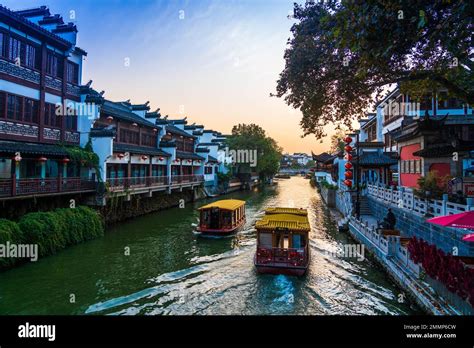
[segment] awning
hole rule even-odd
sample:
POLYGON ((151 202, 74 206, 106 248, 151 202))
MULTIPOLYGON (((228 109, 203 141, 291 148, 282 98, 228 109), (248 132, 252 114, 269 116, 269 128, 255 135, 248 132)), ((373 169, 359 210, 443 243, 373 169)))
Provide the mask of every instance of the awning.
POLYGON ((145 155, 170 157, 171 155, 159 149, 155 148, 150 148, 130 145, 122 144, 114 144, 113 151, 116 152, 128 152, 132 154, 138 154, 145 155))
POLYGON ((26 143, 20 142, 0 141, 0 153, 10 154, 12 155, 19 151, 22 155, 27 154, 37 155, 58 156, 68 156, 68 152, 66 151, 64 147, 58 145, 50 144, 26 143))

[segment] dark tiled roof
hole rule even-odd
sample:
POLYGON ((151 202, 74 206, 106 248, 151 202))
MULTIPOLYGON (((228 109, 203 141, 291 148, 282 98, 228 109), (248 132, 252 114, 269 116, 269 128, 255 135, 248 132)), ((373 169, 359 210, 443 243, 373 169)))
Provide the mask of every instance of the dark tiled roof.
POLYGON ((102 94, 98 92, 92 88, 88 85, 82 85, 84 86, 80 86, 80 94, 82 95, 86 95, 85 102, 88 103, 92 103, 101 105, 103 104, 105 100, 102 95, 102 94))
POLYGON ((146 118, 159 118, 161 115, 158 110, 156 110, 152 112, 146 112, 145 117, 146 118))
POLYGON ((196 137, 179 128, 173 125, 167 125, 166 127, 166 131, 169 132, 179 135, 181 135, 185 137, 191 138, 195 138, 196 137))
POLYGON ((187 124, 187 117, 186 117, 182 119, 170 120, 169 121, 174 124, 187 124))
POLYGON ((208 143, 199 143, 198 146, 218 146, 221 144, 217 143, 214 143, 210 142, 212 143, 206 142, 208 143))
POLYGON ((213 162, 218 163, 218 160, 214 157, 210 155, 208 157, 208 161, 211 162, 213 162))
POLYGON ((195 130, 196 128, 196 126, 194 125, 185 125, 184 128, 186 130, 195 130))
POLYGON ((114 128, 92 128, 90 132, 90 136, 95 138, 100 137, 114 137, 116 134, 116 129, 114 128))
POLYGON ((200 160, 204 160, 204 158, 198 155, 197 154, 180 151, 177 150, 176 152, 176 156, 177 158, 186 159, 200 160))
POLYGON ((110 100, 105 100, 103 105, 101 111, 102 112, 109 114, 120 119, 141 125, 154 128, 155 124, 135 114, 131 111, 129 107, 128 107, 122 103, 109 101, 110 100))
POLYGON ((49 10, 43 7, 28 10, 20 11, 12 11, 4 6, 0 5, 0 15, 4 15, 8 17, 12 20, 17 22, 20 27, 25 27, 36 32, 41 36, 46 38, 50 41, 54 41, 55 43, 67 48, 72 48, 72 43, 66 40, 46 29, 29 20, 28 17, 39 15, 50 15, 49 10))
POLYGON ((46 144, 29 143, 4 141, 0 141, 0 152, 7 153, 12 153, 19 152, 22 154, 49 155, 52 156, 67 156, 68 154, 64 147, 58 145, 46 144))
POLYGON ((413 153, 413 155, 421 157, 429 158, 442 157, 452 157, 454 151, 455 152, 470 151, 474 149, 474 142, 466 142, 461 143, 456 146, 446 143, 441 143, 428 145, 425 149, 419 150, 413 153))
POLYGON ((206 153, 210 152, 210 150, 206 148, 198 147, 196 148, 196 152, 202 153, 206 153))
MULTIPOLYGON (((360 155, 359 164, 362 166, 388 166, 399 163, 397 161, 397 160, 390 157, 382 153, 376 152, 366 152, 360 155)), ((356 156, 352 162, 353 163, 357 163, 357 158, 356 156)))
POLYGON ((203 132, 201 131, 193 131, 192 134, 197 136, 202 135, 203 135, 203 132))
POLYGON ((149 102, 144 103, 146 104, 132 104, 131 106, 132 110, 139 111, 141 111, 146 110, 146 111, 150 110, 149 103, 149 102))
POLYGON ((152 155, 169 157, 171 155, 160 149, 130 145, 126 144, 114 144, 113 149, 116 152, 128 152, 136 154, 152 155))
POLYGON ((318 155, 316 155, 312 154, 313 160, 322 163, 328 163, 333 161, 333 160, 337 157, 330 154, 324 152, 318 155))
POLYGON ((158 118, 157 120, 156 118, 155 124, 160 125, 164 125, 168 124, 168 120, 164 118, 158 118))

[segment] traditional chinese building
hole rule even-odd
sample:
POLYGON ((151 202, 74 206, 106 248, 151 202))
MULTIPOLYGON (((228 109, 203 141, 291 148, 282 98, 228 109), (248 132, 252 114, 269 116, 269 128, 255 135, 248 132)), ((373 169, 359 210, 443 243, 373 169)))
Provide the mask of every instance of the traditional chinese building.
POLYGON ((65 23, 61 15, 53 14, 46 6, 20 11, 13 11, 0 5, 0 200, 95 191, 95 170, 72 160, 70 154, 74 147, 84 147, 88 142, 91 123, 97 116, 102 96, 90 88, 90 84, 82 87, 82 59, 88 54, 76 45, 77 27, 72 23, 65 23))

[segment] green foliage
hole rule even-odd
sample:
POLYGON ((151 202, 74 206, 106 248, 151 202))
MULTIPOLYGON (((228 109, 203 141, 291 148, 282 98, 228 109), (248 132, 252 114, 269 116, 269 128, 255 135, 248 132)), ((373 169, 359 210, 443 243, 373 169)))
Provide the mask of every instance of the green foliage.
POLYGON ((374 96, 380 97, 391 84, 399 83, 402 91, 424 93, 446 87, 450 94, 472 105, 474 101, 474 83, 472 52, 472 17, 474 1, 410 0, 377 0, 357 1, 343 0, 338 1, 306 1, 303 5, 295 4, 294 15, 296 22, 291 28, 292 36, 284 55, 286 65, 279 78, 276 96, 285 98, 288 105, 301 110, 303 117, 301 123, 305 135, 315 134, 318 139, 324 136, 324 128, 327 124, 345 125, 350 129, 354 117, 363 117, 372 104, 374 96))
MULTIPOLYGON (((22 243, 23 236, 22 236, 21 232, 17 223, 6 219, 0 219, 0 245, 6 245, 7 241, 17 244, 22 243)), ((9 267, 13 265, 17 260, 13 258, 0 258, 0 269, 9 267)))
POLYGON ((321 186, 326 188, 328 189, 337 190, 338 188, 338 186, 336 185, 329 184, 326 180, 322 180, 324 181, 321 181, 321 186))
POLYGON ((91 140, 90 138, 84 148, 77 146, 64 145, 63 147, 68 154, 68 156, 72 161, 88 167, 93 168, 96 170, 98 180, 101 180, 99 161, 99 157, 93 150, 91 140))
POLYGON ((275 140, 267 136, 264 130, 259 126, 255 124, 239 124, 233 127, 231 136, 227 138, 227 144, 230 150, 257 150, 257 156, 256 167, 251 167, 249 163, 236 163, 237 171, 239 173, 257 172, 262 179, 271 177, 278 172, 282 155, 282 150, 278 145, 275 140))
POLYGON ((438 176, 436 171, 428 172, 424 177, 418 178, 418 189, 414 190, 415 195, 421 198, 430 198, 441 199, 443 194, 447 192, 447 184, 450 178, 448 175, 441 177, 438 176), (429 192, 429 194, 426 193, 429 192))
MULTIPOLYGON (((97 212, 92 209, 87 207, 80 206, 73 209, 69 208, 63 208, 48 212, 37 212, 29 213, 23 216, 18 223, 4 219, 0 219, 0 244, 4 244, 8 241, 17 244, 38 244, 39 257, 42 257, 53 254, 71 245, 78 244, 104 235, 104 227, 101 219, 97 212)), ((17 260, 12 259, 4 260, 0 259, 0 269, 8 267, 14 264, 17 260)))

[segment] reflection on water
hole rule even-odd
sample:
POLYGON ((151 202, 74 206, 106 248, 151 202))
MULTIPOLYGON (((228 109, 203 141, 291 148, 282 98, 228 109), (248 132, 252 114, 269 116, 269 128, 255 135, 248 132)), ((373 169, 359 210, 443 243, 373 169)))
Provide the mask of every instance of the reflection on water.
POLYGON ((48 258, 0 274, 0 314, 152 314, 329 314, 416 314, 418 310, 397 302, 398 289, 388 281, 387 276, 369 260, 344 259, 330 256, 343 243, 354 243, 346 234, 338 232, 319 196, 306 179, 295 177, 280 182, 277 186, 254 192, 236 193, 229 196, 247 201, 247 223, 243 230, 230 238, 212 239, 202 238, 193 233, 198 219, 196 208, 205 202, 190 203, 183 209, 172 209, 148 215, 110 228, 105 237, 76 246, 48 258), (262 215, 264 209, 271 206, 290 206, 308 208, 312 227, 311 238, 311 264, 307 276, 299 278, 286 276, 257 275, 253 266, 253 257, 255 250, 255 219, 262 215), (70 303, 70 294, 75 294, 76 302, 70 303), (130 248, 130 256, 125 255, 125 247, 130 248))

